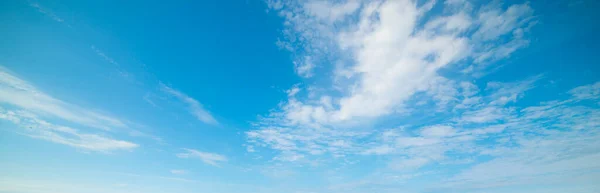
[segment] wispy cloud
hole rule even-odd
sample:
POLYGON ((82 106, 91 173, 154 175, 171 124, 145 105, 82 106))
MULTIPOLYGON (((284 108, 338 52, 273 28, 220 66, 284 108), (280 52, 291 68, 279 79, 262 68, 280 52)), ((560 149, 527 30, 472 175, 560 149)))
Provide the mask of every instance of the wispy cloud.
POLYGON ((6 120, 11 122, 24 130, 16 131, 32 138, 36 138, 74 147, 83 150, 107 152, 114 150, 130 150, 138 147, 139 145, 131 142, 113 139, 112 138, 97 134, 91 134, 83 133, 75 129, 69 127, 53 124, 43 120, 33 113, 24 110, 14 111, 8 110, 0 107, 0 119, 6 120))
POLYGON ((178 175, 179 175, 190 173, 186 170, 170 170, 170 173, 178 175))
POLYGON ((29 4, 29 5, 34 8, 38 10, 37 11, 49 17, 58 22, 63 23, 64 21, 65 20, 55 14, 51 11, 43 7, 38 3, 37 2, 33 2, 29 4))
POLYGON ((133 80, 133 75, 124 70, 120 64, 112 58, 110 57, 101 50, 96 47, 97 46, 92 45, 91 48, 94 52, 104 60, 114 66, 116 70, 118 74, 118 75, 124 78, 129 80, 133 80))
POLYGON ((160 144, 165 144, 165 141, 160 137, 146 133, 141 131, 135 130, 131 130, 129 133, 130 136, 134 137, 138 137, 150 139, 155 141, 159 143, 160 144))
POLYGON ((95 151, 106 151, 118 149, 133 149, 139 145, 125 141, 115 140, 105 136, 94 134, 86 134, 72 128, 53 123, 52 122, 57 119, 66 121, 79 127, 97 128, 106 131, 110 131, 116 128, 129 128, 124 122, 114 117, 89 110, 54 98, 40 91, 27 82, 11 74, 4 68, 0 67, 0 105, 0 118, 7 120, 22 128, 22 133, 31 137, 38 138, 83 149, 95 151))
POLYGON ((581 86, 573 89, 569 91, 569 95, 570 93, 574 98, 578 100, 595 99, 599 99, 600 97, 600 82, 590 85, 581 86))
POLYGON ((154 101, 153 99, 152 101, 152 94, 148 93, 143 96, 143 100, 149 104, 154 107, 159 107, 154 101))
POLYGON ((195 158, 199 159, 205 163, 211 165, 215 166, 219 166, 220 163, 228 161, 227 157, 224 156, 219 154, 204 152, 192 149, 182 149, 186 152, 176 154, 177 157, 182 158, 195 158))
POLYGON ((46 116, 50 116, 62 119, 85 126, 106 130, 110 130, 113 128, 126 128, 127 126, 124 122, 116 118, 86 109, 54 98, 40 91, 27 82, 11 74, 3 68, 0 67, 0 102, 16 106, 27 110, 34 111, 46 116))
POLYGON ((201 121, 208 124, 217 125, 219 124, 217 120, 212 116, 210 112, 205 109, 201 103, 185 94, 168 86, 164 84, 160 83, 159 87, 161 91, 162 91, 174 97, 180 101, 186 104, 190 113, 196 118, 201 121))

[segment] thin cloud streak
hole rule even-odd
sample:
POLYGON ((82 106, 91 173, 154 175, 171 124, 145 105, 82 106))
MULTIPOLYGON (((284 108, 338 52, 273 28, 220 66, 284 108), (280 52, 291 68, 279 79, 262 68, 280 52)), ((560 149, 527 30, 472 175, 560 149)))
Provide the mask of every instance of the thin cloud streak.
POLYGON ((204 162, 205 163, 214 166, 219 166, 219 163, 226 162, 228 161, 227 157, 224 156, 219 154, 204 152, 192 149, 186 149, 188 148, 184 149, 182 149, 186 152, 176 154, 177 157, 185 159, 190 158, 197 158, 204 162))
POLYGON ((114 117, 89 110, 85 108, 56 99, 44 93, 25 81, 11 74, 4 68, 0 66, 0 102, 16 106, 20 108, 40 113, 45 116, 50 116, 62 119, 85 126, 95 128, 106 130, 111 130, 115 128, 128 128, 128 126, 122 121, 114 117))
POLYGON ((63 19, 52 12, 43 7, 38 3, 34 3, 36 2, 28 4, 30 5, 30 6, 37 9, 37 11, 49 17, 58 22, 63 23, 64 21, 64 19, 63 19))
POLYGON ((7 69, 0 67, 0 119, 8 121, 21 128, 17 132, 30 137, 70 146, 87 151, 95 151, 108 152, 114 150, 131 150, 136 148, 140 145, 131 142, 113 139, 109 137, 97 134, 85 133, 73 127, 95 128, 105 131, 112 131, 115 129, 129 129, 129 126, 119 119, 92 111, 85 108, 56 99, 42 92, 29 83, 10 73, 7 69), (75 127, 54 123, 56 119, 67 121, 75 127))
POLYGON ((159 85, 159 89, 165 93, 166 93, 176 98, 180 101, 187 105, 189 111, 194 117, 203 122, 209 124, 213 125, 217 125, 219 124, 217 120, 213 117, 211 113, 205 109, 201 103, 185 94, 168 86, 164 84, 160 83, 159 85))

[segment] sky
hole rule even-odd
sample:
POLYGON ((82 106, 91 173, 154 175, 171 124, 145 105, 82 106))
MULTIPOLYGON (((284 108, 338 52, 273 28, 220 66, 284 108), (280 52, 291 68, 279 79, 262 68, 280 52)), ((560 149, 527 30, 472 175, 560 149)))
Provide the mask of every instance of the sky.
POLYGON ((157 193, 162 192, 255 193, 554 193, 600 193, 600 81, 599 2, 592 0, 480 1, 458 0, 271 0, 141 1, 9 0, 0 3, 0 193, 157 193))

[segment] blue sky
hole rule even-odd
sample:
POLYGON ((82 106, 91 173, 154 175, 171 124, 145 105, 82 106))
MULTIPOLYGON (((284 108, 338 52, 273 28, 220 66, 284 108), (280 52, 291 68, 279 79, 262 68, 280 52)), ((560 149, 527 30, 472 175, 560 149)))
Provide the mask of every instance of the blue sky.
POLYGON ((177 192, 344 193, 553 192, 599 192, 600 158, 600 61, 597 56, 600 46, 598 13, 599 3, 591 0, 517 1, 418 0, 377 1, 349 0, 324 1, 316 0, 288 1, 271 0, 219 1, 173 1, 168 3, 153 1, 15 1, 0 2, 0 185, 0 193, 101 192, 177 192))

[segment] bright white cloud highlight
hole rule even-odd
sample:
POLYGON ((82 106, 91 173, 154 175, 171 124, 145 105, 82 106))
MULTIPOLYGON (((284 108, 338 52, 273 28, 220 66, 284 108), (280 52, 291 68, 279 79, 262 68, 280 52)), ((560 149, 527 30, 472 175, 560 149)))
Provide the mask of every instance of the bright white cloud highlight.
MULTIPOLYGON (((324 61, 333 67, 333 85, 316 85, 325 90, 338 90, 332 93, 326 92, 313 97, 317 99, 325 98, 331 101, 327 105, 311 100, 300 100, 292 95, 282 108, 286 121, 296 124, 311 125, 347 124, 369 120, 403 111, 406 102, 417 93, 423 92, 438 93, 435 99, 447 104, 452 101, 448 88, 443 86, 449 81, 439 75, 438 69, 454 67, 483 69, 486 67, 477 64, 476 60, 484 60, 482 55, 501 55, 497 59, 509 56, 505 53, 500 54, 501 47, 511 44, 501 38, 518 32, 523 39, 523 29, 532 23, 532 9, 526 4, 514 5, 504 10, 500 5, 486 5, 475 11, 466 8, 472 6, 465 2, 465 9, 454 9, 447 4, 448 14, 433 15, 430 11, 433 1, 422 4, 406 0, 399 1, 341 1, 334 3, 315 1, 272 1, 270 6, 276 9, 286 20, 284 33, 288 39, 287 45, 299 47, 297 51, 302 54, 296 63, 298 72, 304 72, 304 63, 312 66, 318 61, 324 61), (337 11, 326 11, 325 6, 337 11), (458 62, 472 65, 458 65, 458 62), (496 18, 487 20, 483 18, 496 18)), ((514 51, 519 47, 512 46, 514 51)))

